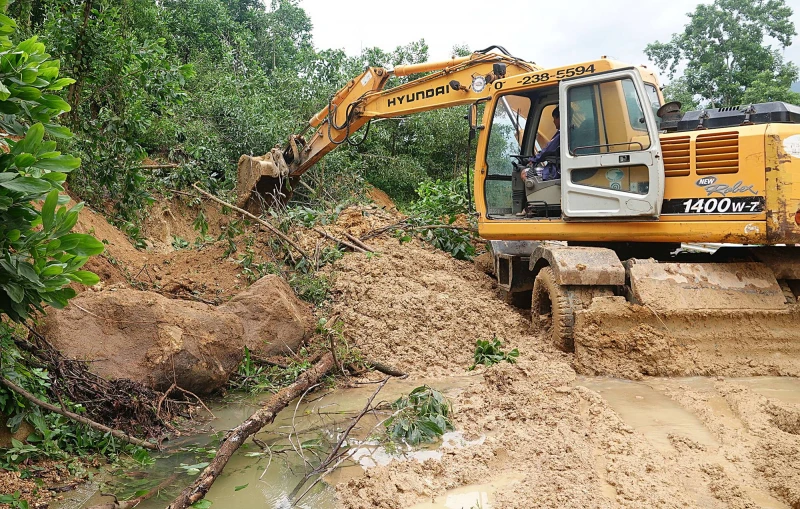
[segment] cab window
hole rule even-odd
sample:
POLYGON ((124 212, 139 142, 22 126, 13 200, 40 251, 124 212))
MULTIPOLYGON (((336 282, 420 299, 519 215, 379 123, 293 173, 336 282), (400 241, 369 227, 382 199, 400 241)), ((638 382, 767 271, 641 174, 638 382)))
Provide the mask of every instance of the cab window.
POLYGON ((522 142, 532 103, 528 97, 510 94, 502 97, 497 101, 494 112, 489 135, 486 160, 488 168, 485 184, 485 197, 489 215, 498 215, 511 214, 512 208, 512 185, 513 155, 518 155, 522 153, 522 142))

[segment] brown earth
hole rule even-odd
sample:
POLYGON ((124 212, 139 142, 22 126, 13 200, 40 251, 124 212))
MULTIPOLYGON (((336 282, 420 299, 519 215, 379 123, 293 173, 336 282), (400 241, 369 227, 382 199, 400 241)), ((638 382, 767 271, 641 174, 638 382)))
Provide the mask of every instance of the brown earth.
POLYGON ((90 360, 90 370, 108 379, 127 378, 161 391, 167 390, 173 383, 182 388, 200 394, 209 394, 224 387, 230 375, 240 363, 245 346, 259 356, 287 355, 295 352, 308 337, 312 328, 310 307, 298 300, 286 282, 278 276, 268 274, 221 306, 171 299, 153 292, 125 289, 113 291, 85 292, 77 297, 63 310, 49 313, 43 320, 40 330, 67 358, 90 360))
POLYGON ((463 376, 472 359, 475 340, 499 337, 507 349, 518 348, 521 353, 518 363, 479 367, 474 381, 452 398, 457 428, 470 440, 482 438, 482 444, 445 450, 441 460, 405 461, 368 469, 364 476, 337 485, 341 508, 444 507, 445 496, 455 488, 497 489, 491 499, 491 508, 565 507, 702 507, 723 508, 798 507, 800 431, 800 405, 748 390, 745 381, 712 378, 672 379, 645 377, 634 369, 620 369, 620 373, 643 379, 636 383, 578 376, 571 364, 575 357, 558 351, 532 332, 525 313, 501 302, 491 279, 480 268, 454 259, 416 241, 401 245, 386 237, 371 241, 382 253, 376 257, 350 253, 333 266, 335 300, 332 310, 343 319, 346 336, 370 357, 388 363, 420 379, 438 378, 445 386, 449 377, 463 376), (620 390, 628 399, 621 403, 615 392, 620 390), (663 424, 670 416, 676 420, 674 426, 663 424), (609 391, 601 387, 605 380, 612 385, 609 391))

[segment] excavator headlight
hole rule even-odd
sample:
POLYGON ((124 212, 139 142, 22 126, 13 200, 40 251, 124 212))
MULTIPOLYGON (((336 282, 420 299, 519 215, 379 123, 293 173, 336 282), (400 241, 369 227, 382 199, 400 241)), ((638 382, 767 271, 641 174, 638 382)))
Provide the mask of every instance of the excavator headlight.
POLYGON ((486 79, 482 76, 474 76, 472 82, 472 88, 473 92, 478 93, 482 92, 486 85, 486 79))

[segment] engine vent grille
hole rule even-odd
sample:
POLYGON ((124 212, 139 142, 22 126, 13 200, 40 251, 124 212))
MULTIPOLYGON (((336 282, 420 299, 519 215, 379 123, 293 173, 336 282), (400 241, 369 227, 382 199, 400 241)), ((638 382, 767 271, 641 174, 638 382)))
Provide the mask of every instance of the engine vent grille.
POLYGON ((739 168, 739 136, 737 132, 713 132, 697 135, 695 152, 696 160, 696 174, 701 175, 737 173, 739 168))
POLYGON ((665 177, 681 177, 690 175, 690 136, 680 136, 661 140, 665 169, 665 177))

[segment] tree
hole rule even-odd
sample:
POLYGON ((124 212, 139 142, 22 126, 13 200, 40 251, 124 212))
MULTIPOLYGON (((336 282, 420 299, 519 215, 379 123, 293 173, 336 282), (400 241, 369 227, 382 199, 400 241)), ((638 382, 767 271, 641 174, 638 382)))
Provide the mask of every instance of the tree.
POLYGON ((681 111, 684 112, 694 110, 699 107, 699 103, 695 99, 694 95, 690 92, 684 77, 680 77, 673 80, 663 88, 663 93, 666 101, 677 101, 681 103, 681 111))
MULTIPOLYGON (((681 66, 685 66, 684 77, 687 91, 693 95, 699 95, 713 106, 732 106, 745 102, 745 91, 755 83, 772 83, 770 87, 759 86, 761 91, 769 88, 774 94, 774 85, 794 81, 797 77, 797 68, 790 64, 784 64, 780 50, 790 46, 796 33, 794 24, 791 20, 792 10, 783 0, 716 0, 711 4, 701 4, 689 15, 690 21, 681 34, 674 34, 668 44, 657 41, 648 45, 645 50, 649 58, 672 78, 681 66), (766 38, 773 38, 781 47, 777 49, 764 42, 766 38)), ((754 91, 748 98, 762 100, 754 91)))
MULTIPOLYGON (((67 174, 80 165, 80 159, 58 152, 53 138, 70 138, 70 130, 55 124, 55 117, 70 110, 70 106, 60 97, 54 93, 74 83, 72 79, 59 77, 59 61, 50 58, 36 36, 15 45, 9 37, 15 33, 16 22, 2 14, 0 18, 0 113, 0 129, 11 136, 2 138, 0 161, 0 312, 15 321, 23 321, 35 310, 43 310, 43 303, 60 309, 76 292, 68 286, 72 281, 90 285, 99 282, 97 275, 81 269, 89 256, 103 252, 103 244, 89 235, 71 233, 83 204, 68 207, 69 197, 61 194, 67 174)), ((5 12, 8 0, 0 0, 0 12, 5 12)))

